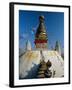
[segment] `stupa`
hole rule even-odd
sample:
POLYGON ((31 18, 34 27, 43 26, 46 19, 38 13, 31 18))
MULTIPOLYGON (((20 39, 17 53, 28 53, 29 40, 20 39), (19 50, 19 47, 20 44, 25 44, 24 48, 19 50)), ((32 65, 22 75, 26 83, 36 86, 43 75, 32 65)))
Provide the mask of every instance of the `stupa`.
POLYGON ((61 49, 60 45, 58 41, 56 41, 55 48, 55 49, 61 56, 61 49))
POLYGON ((29 40, 27 40, 26 45, 26 50, 31 50, 31 44, 29 40))
POLYGON ((40 16, 39 19, 39 25, 36 32, 35 37, 35 43, 34 41, 36 49, 47 49, 47 43, 48 39, 47 38, 46 29, 44 23, 44 16, 40 16))
POLYGON ((60 50, 58 46, 58 42, 56 45, 55 50, 48 50, 48 36, 46 32, 46 29, 44 23, 44 16, 40 16, 39 19, 39 25, 35 34, 35 42, 34 40, 36 50, 32 50, 31 47, 31 45, 28 41, 27 46, 27 51, 19 57, 19 63, 20 61, 19 66, 19 78, 21 79, 25 79, 40 78, 52 78, 59 77, 59 78, 64 76, 64 61, 60 54, 59 55, 59 50, 60 50))

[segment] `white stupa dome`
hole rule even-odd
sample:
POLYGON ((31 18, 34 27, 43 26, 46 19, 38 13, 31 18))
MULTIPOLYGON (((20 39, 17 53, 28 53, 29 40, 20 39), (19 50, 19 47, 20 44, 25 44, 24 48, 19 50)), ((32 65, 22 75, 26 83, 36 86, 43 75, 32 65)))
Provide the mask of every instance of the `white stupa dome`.
MULTIPOLYGON (((18 70, 20 70, 19 74, 20 78, 26 78, 24 77, 29 78, 34 78, 38 68, 38 66, 40 63, 41 57, 42 59, 40 52, 41 51, 28 51, 20 57, 20 69, 18 70), (27 76, 29 77, 26 77, 27 76)), ((51 68, 50 69, 52 73, 52 76, 53 78, 57 77, 61 77, 64 76, 64 62, 62 58, 57 51, 53 51, 43 50, 42 52, 45 59, 45 61, 46 63, 49 59, 52 64, 51 68), (54 71, 55 73, 55 75, 53 75, 54 71)))

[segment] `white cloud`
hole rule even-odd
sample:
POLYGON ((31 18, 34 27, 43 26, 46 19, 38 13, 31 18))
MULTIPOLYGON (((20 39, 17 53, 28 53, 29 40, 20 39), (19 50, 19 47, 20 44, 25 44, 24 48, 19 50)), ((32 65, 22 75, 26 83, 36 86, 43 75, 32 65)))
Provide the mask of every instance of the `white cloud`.
POLYGON ((21 34, 19 38, 22 39, 28 38, 29 34, 28 36, 28 33, 25 33, 21 34))

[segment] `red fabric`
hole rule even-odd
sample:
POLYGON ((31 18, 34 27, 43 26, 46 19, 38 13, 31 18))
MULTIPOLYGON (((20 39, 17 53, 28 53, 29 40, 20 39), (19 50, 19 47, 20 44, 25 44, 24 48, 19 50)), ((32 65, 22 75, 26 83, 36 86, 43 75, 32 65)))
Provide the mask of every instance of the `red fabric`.
POLYGON ((35 40, 34 44, 35 42, 35 44, 38 43, 47 43, 47 40, 35 40))

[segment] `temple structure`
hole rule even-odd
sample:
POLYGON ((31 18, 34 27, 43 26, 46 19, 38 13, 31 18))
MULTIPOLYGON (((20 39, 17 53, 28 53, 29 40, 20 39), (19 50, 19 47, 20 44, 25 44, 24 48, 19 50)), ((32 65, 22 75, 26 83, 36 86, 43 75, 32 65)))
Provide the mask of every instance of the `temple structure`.
POLYGON ((48 37, 47 39, 46 29, 44 23, 44 16, 40 16, 39 19, 39 25, 36 32, 35 37, 35 43, 34 41, 36 49, 47 49, 47 45, 48 37))
POLYGON ((26 45, 26 50, 31 50, 31 44, 29 40, 27 40, 26 45))
POLYGON ((56 41, 55 47, 55 51, 57 51, 61 56, 61 49, 60 45, 58 41, 56 41))
POLYGON ((21 56, 20 54, 19 60, 20 64, 19 62, 19 79, 25 79, 40 78, 53 78, 57 77, 61 78, 59 77, 64 77, 64 61, 62 57, 61 56, 61 52, 60 48, 61 49, 59 44, 60 43, 56 42, 55 49, 51 50, 48 50, 48 37, 46 31, 46 29, 44 23, 44 16, 40 16, 39 19, 39 25, 35 34, 35 39, 34 43, 35 43, 36 50, 32 50, 31 47, 30 41, 27 41, 26 46, 26 50, 21 56))

